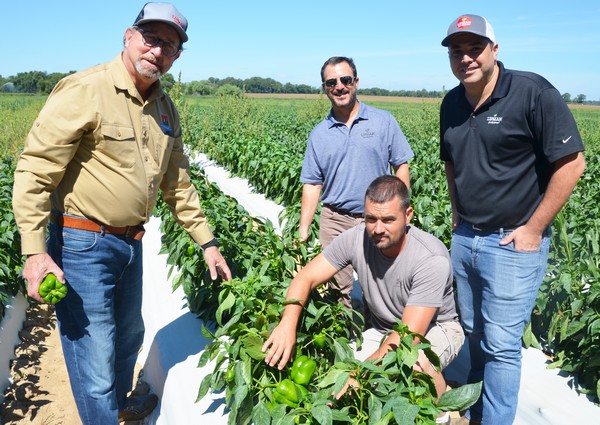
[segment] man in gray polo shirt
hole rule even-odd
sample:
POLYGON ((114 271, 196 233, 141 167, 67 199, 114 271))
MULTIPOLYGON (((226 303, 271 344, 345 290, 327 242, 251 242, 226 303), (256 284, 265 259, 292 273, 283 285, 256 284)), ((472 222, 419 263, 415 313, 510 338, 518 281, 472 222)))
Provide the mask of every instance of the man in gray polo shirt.
MULTIPOLYGON (((364 209, 363 197, 368 184, 378 176, 395 173, 410 189, 408 161, 413 157, 413 153, 395 118, 388 112, 358 102, 357 93, 359 80, 353 60, 346 57, 332 57, 325 62, 321 69, 322 87, 332 105, 329 115, 313 129, 309 138, 300 179, 303 184, 303 188, 299 231, 301 240, 307 240, 309 229, 318 206, 320 195, 323 206, 321 211, 319 237, 322 246, 326 248, 337 235, 361 222, 364 209)), ((346 267, 335 275, 336 282, 343 295, 343 302, 349 307, 353 280, 352 267, 346 267)))
MULTIPOLYGON (((409 193, 405 184, 395 176, 380 176, 371 183, 366 192, 365 201, 365 221, 341 234, 319 255, 303 268, 290 284, 286 298, 301 301, 286 305, 281 321, 264 344, 263 351, 268 351, 265 359, 268 364, 283 369, 291 357, 296 341, 296 329, 306 301, 314 288, 330 279, 339 270, 350 264, 356 270, 373 327, 363 332, 364 342, 361 350, 355 353, 357 359, 362 360, 380 358, 399 344, 399 333, 393 332, 385 337, 400 318, 412 331, 425 336, 432 343, 432 350, 438 355, 443 370, 456 356, 464 341, 464 334, 459 322, 454 300, 452 268, 448 251, 444 244, 434 236, 410 225, 413 212, 409 199, 409 193)), ((435 370, 423 354, 419 359, 418 366, 433 377, 439 396, 446 390, 446 384, 441 372, 435 370)))

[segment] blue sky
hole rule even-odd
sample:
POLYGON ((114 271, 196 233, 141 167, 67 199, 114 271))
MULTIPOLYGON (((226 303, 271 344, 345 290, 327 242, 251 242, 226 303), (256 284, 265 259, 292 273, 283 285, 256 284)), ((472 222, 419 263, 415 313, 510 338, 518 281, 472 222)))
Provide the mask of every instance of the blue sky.
MULTIPOLYGON (((585 94, 588 100, 600 100, 600 3, 590 0, 450 1, 354 0, 320 1, 177 0, 173 2, 189 21, 189 40, 181 57, 169 71, 184 82, 212 77, 225 78, 269 77, 284 83, 320 85, 319 69, 329 56, 340 55, 354 57, 362 88, 448 90, 458 83, 449 68, 446 49, 439 45, 451 21, 463 13, 482 14, 492 23, 499 45, 499 59, 509 68, 536 72, 547 78, 561 93, 568 92, 573 96, 585 94)), ((27 1, 22 0, 5 3, 0 31, 4 51, 0 73, 4 77, 27 71, 65 72, 82 69, 112 59, 121 51, 124 30, 133 22, 144 2, 127 0, 83 0, 27 1)))

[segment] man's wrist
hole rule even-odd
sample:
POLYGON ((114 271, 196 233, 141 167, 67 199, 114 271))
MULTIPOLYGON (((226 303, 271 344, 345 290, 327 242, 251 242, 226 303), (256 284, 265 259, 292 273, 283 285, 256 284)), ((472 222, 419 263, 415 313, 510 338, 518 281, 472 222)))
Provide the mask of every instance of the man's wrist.
POLYGON ((215 237, 212 240, 206 243, 201 245, 201 247, 203 250, 207 250, 206 249, 214 246, 215 247, 219 247, 218 243, 215 237))

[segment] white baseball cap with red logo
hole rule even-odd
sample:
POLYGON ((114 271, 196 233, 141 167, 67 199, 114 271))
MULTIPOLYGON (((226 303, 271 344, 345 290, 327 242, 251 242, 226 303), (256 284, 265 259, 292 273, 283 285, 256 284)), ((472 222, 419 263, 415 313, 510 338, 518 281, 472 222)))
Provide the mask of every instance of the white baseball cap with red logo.
POLYGON ((149 22, 163 22, 173 27, 177 31, 182 43, 188 41, 188 37, 186 33, 188 25, 187 19, 170 3, 150 2, 145 4, 135 20, 134 26, 143 24, 149 22))
POLYGON ((447 32, 447 36, 441 42, 442 46, 447 47, 451 38, 456 35, 462 33, 470 33, 478 35, 482 37, 488 38, 491 42, 496 43, 494 31, 490 23, 482 16, 470 14, 465 14, 454 20, 450 25, 447 32))

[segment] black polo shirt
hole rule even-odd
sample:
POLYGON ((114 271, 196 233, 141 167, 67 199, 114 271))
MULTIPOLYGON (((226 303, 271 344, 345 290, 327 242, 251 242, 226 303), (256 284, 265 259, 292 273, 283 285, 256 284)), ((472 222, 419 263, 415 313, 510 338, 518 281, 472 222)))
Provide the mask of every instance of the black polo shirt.
POLYGON ((574 119, 560 93, 545 79, 537 74, 505 69, 502 63, 498 62, 500 70, 499 78, 490 98, 476 111, 468 104, 462 84, 451 90, 443 99, 440 115, 440 156, 442 160, 452 162, 455 170, 455 186, 457 208, 462 220, 483 226, 513 228, 526 223, 540 202, 546 189, 553 170, 553 163, 563 157, 583 150, 583 144, 574 119))

